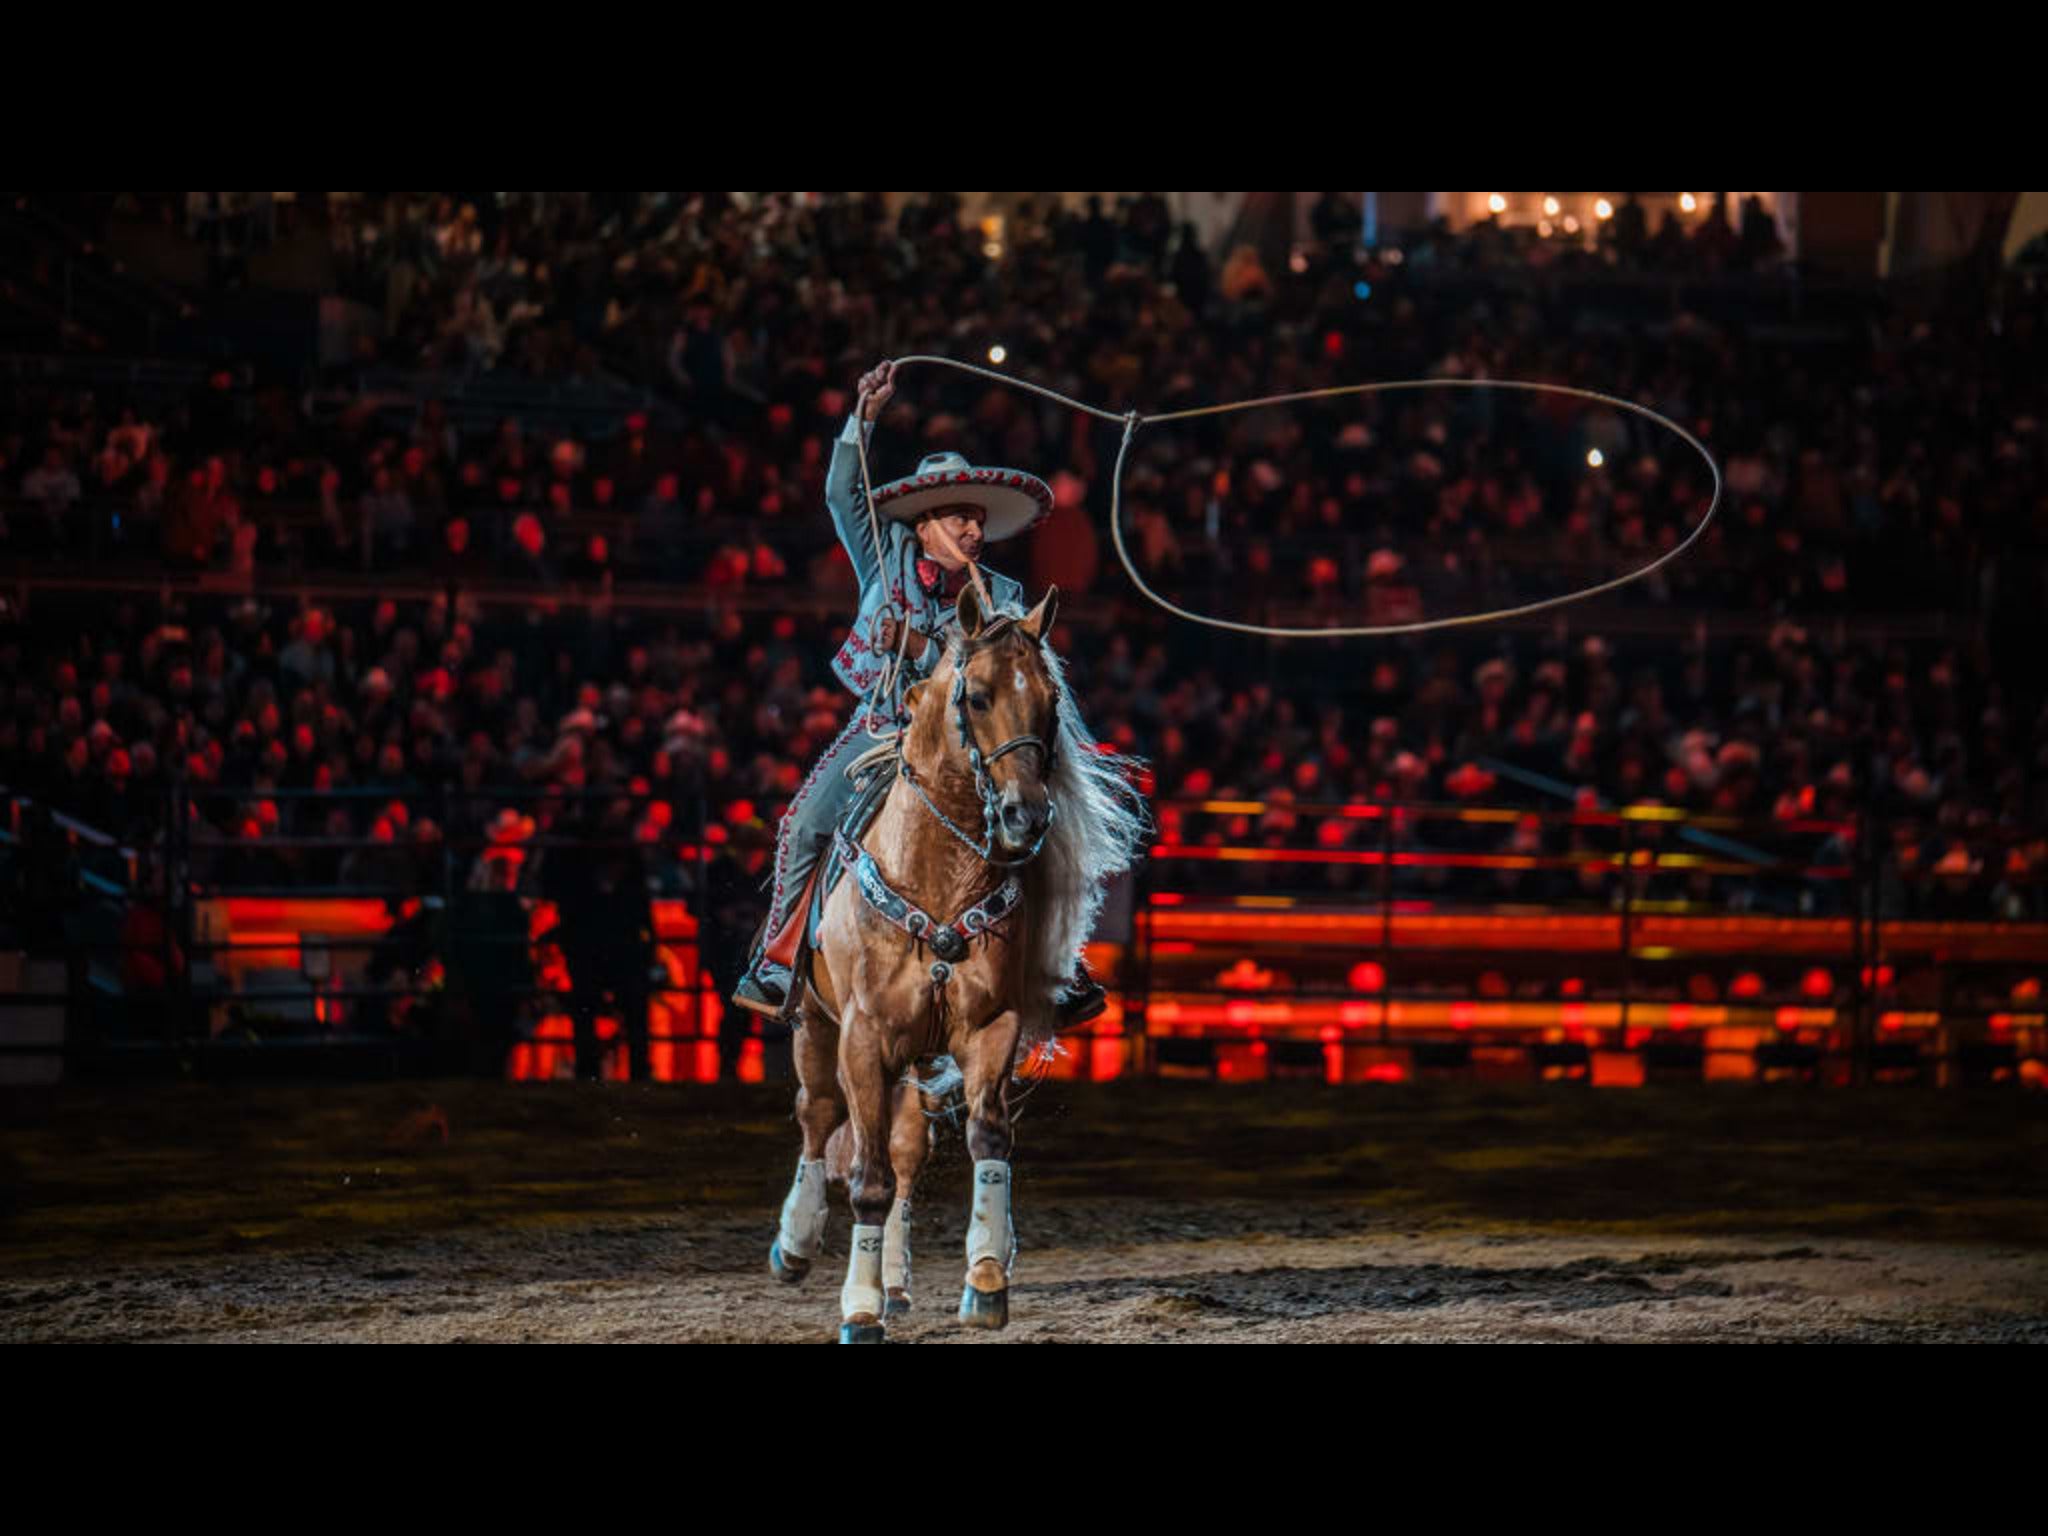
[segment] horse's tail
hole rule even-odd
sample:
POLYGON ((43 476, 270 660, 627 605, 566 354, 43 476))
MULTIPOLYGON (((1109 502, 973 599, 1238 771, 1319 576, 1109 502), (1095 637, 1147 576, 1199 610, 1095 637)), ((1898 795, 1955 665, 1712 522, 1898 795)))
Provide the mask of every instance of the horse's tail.
POLYGON ((824 1151, 828 1184, 844 1185, 849 1183, 853 1152, 852 1124, 850 1120, 841 1123, 829 1136, 824 1151))

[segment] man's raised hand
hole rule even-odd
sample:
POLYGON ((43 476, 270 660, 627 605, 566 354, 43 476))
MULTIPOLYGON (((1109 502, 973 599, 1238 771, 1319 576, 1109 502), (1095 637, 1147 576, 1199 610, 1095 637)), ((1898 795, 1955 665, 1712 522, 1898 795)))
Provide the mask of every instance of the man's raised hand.
POLYGON ((893 361, 886 361, 863 376, 858 385, 859 413, 863 421, 874 422, 893 394, 893 377, 895 365, 893 361))

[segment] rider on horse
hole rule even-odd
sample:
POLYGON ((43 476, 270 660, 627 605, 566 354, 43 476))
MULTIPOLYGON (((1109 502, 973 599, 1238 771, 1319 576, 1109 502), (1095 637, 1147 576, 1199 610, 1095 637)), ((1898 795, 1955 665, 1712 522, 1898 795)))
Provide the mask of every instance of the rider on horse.
MULTIPOLYGON (((733 992, 734 1003, 774 1018, 787 1010, 790 970, 813 872, 856 793, 845 769, 872 744, 865 732, 871 710, 881 731, 902 724, 902 691, 931 672, 943 655, 957 600, 984 545, 1021 533, 1050 513, 1053 494, 1041 479, 1016 470, 977 468, 956 452, 931 455, 909 476, 874 490, 882 545, 879 560, 861 484, 860 449, 893 389, 894 363, 885 362, 860 380, 858 405, 836 442, 826 484, 827 504, 860 583, 859 616, 832 664, 835 674, 864 703, 815 765, 779 825, 770 913, 746 973, 733 992), (879 675, 899 653, 905 658, 888 699, 869 699, 879 675)), ((1060 1025, 1078 1024, 1102 1012, 1106 998, 1077 957, 1074 972, 1057 1004, 1060 1025)), ((998 613, 1023 613, 1023 588, 1013 578, 982 570, 989 598, 998 613)))

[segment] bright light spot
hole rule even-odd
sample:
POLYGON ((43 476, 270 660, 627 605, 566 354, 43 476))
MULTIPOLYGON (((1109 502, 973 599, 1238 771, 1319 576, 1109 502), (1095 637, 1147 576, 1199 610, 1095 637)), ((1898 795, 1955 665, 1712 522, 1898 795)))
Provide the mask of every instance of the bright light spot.
POLYGON ((1289 266, 1291 271, 1298 274, 1306 271, 1309 263, 1306 254, 1298 249, 1290 253, 1289 266))
POLYGON ((1556 198, 1545 196, 1542 205, 1543 211, 1546 216, 1553 218, 1557 217, 1560 211, 1560 204, 1556 198))
POLYGON ((1388 248, 1381 253, 1381 259, 1387 266, 1401 266, 1405 260, 1405 253, 1400 248, 1388 248))
POLYGON ((1588 466, 1596 469, 1602 466, 1604 462, 1604 455, 1597 448, 1589 451, 1587 455, 1588 466))
POLYGON ((999 259, 1003 253, 1003 248, 1000 242, 991 241, 984 244, 983 250, 986 257, 990 259, 999 259))
POLYGON ((1698 204, 1697 198, 1690 192, 1681 193, 1679 204, 1682 211, 1689 213, 1696 211, 1698 204))
POLYGON ((1604 221, 1610 218, 1614 211, 1613 206, 1606 198, 1596 200, 1594 211, 1597 218, 1604 221))
POLYGON ((994 345, 989 348, 988 356, 991 363, 999 365, 1005 361, 1007 356, 1006 349, 1000 345, 994 345))
POLYGON ((1507 205, 1505 197, 1497 192, 1488 196, 1488 207, 1491 213, 1498 215, 1506 210, 1507 205))
POLYGON ((1370 298, 1372 291, 1370 283, 1361 280, 1354 285, 1354 292, 1356 297, 1362 301, 1370 298))
POLYGON ((1538 228, 1539 234, 1546 239, 1552 235, 1554 228, 1549 219, 1539 221, 1538 228))
POLYGON ((1579 219, 1572 215, 1567 215, 1563 221, 1563 228, 1568 233, 1577 233, 1580 227, 1579 219))

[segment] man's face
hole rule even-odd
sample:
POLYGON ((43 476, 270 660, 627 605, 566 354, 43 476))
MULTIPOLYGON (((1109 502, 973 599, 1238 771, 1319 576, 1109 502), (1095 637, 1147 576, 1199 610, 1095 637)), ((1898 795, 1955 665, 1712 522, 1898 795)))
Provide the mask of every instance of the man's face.
POLYGON ((963 569, 963 560, 954 556, 943 532, 966 560, 977 561, 983 545, 983 528, 985 513, 981 507, 962 504, 943 508, 917 525, 917 535, 928 556, 950 572, 963 569))

